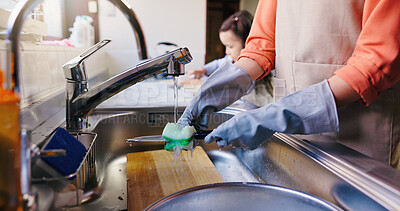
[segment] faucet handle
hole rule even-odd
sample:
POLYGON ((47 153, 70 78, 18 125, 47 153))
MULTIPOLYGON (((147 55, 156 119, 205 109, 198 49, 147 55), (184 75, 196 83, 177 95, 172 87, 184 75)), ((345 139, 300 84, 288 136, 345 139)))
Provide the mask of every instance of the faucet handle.
POLYGON ((84 60, 86 59, 98 50, 103 47, 107 44, 111 42, 111 40, 106 39, 97 43, 88 49, 78 56, 72 59, 63 65, 64 74, 66 79, 68 80, 77 81, 75 82, 87 81, 87 78, 84 64, 84 60))
POLYGON ((81 54, 80 53, 79 58, 81 58, 80 62, 82 62, 87 58, 98 50, 106 45, 112 41, 108 39, 105 39, 97 43, 91 47, 81 54))

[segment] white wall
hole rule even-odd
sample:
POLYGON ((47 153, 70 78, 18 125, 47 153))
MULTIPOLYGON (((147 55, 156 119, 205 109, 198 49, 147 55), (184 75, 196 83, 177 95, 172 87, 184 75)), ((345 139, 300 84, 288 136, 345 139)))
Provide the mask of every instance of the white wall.
POLYGON ((56 37, 63 37, 63 27, 61 23, 63 23, 61 11, 62 11, 62 0, 44 0, 42 4, 43 6, 43 12, 44 22, 48 25, 47 29, 47 33, 49 36, 56 37))
MULTIPOLYGON (((21 109, 54 95, 64 91, 66 82, 65 81, 62 67, 66 62, 82 53, 86 49, 59 46, 39 45, 28 42, 21 42, 20 65, 20 87, 21 109)), ((99 52, 89 57, 85 63, 88 77, 91 78, 105 71, 106 71, 104 59, 105 57, 104 53, 99 52)), ((6 57, 7 53, 6 48, 6 43, 4 40, 0 40, 0 69, 6 70, 6 57)))
MULTIPOLYGON (((183 47, 188 47, 194 59, 191 63, 187 65, 187 69, 191 69, 200 67, 204 64, 205 58, 206 32, 206 0, 127 0, 140 21, 147 44, 148 51, 150 57, 154 57, 160 54, 156 48, 156 44, 160 42, 171 42, 183 47)), ((107 38, 113 40, 106 49, 109 56, 108 64, 112 70, 121 70, 138 63, 138 58, 136 50, 136 42, 131 28, 128 22, 121 12, 106 0, 99 0, 99 30, 101 39, 107 38)))
POLYGON ((257 7, 258 3, 259 0, 244 0, 240 1, 240 10, 246 10, 250 12, 250 13, 254 15, 257 7))

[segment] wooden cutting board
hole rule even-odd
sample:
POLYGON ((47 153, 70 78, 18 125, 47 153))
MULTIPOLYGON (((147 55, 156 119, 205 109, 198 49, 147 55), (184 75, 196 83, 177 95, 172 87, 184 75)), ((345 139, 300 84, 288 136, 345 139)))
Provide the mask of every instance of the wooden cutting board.
POLYGON ((174 157, 174 153, 164 150, 149 151, 132 153, 127 154, 127 170, 128 210, 133 211, 142 210, 154 202, 163 197, 184 189, 196 186, 207 184, 224 182, 217 170, 204 151, 201 147, 197 147, 194 151, 192 156, 183 150, 181 156, 173 162, 174 157))

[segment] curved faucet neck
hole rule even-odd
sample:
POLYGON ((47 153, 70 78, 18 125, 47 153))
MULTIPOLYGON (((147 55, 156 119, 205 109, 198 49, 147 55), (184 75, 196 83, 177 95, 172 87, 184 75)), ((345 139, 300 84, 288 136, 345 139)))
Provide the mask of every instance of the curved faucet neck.
MULTIPOLYGON (((184 65, 188 63, 192 60, 192 56, 187 48, 180 48, 162 55, 153 59, 147 60, 126 70, 119 74, 107 80, 94 88, 88 89, 88 82, 85 80, 72 80, 66 77, 67 81, 66 98, 66 115, 67 131, 78 131, 87 127, 88 125, 87 118, 93 109, 106 100, 114 95, 139 82, 151 77, 164 72, 168 75, 178 76, 183 75, 185 70, 184 65)), ((63 67, 69 67, 71 66, 65 65, 63 67)), ((66 73, 71 71, 65 70, 66 73)))

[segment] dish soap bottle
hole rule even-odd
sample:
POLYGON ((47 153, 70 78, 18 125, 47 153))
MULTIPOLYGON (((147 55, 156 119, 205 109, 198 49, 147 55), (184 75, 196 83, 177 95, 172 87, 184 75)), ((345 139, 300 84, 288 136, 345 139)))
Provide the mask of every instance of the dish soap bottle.
POLYGON ((0 173, 0 210, 22 210, 23 206, 23 201, 21 191, 20 175, 21 173, 20 140, 19 117, 19 97, 14 91, 8 90, 3 88, 3 74, 0 69, 0 173))

